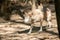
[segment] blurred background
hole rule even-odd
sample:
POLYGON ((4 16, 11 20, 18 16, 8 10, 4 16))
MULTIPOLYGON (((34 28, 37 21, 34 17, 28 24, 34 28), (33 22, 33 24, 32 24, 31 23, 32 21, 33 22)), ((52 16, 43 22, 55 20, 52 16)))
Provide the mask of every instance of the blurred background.
MULTIPOLYGON (((0 40, 59 40, 58 36, 57 25, 56 14, 55 9, 54 0, 0 0, 0 40), (32 5, 35 1, 36 8, 37 7, 37 3, 42 2, 44 6, 50 8, 52 13, 51 12, 52 16, 52 26, 51 30, 47 29, 47 31, 44 31, 40 33, 37 33, 37 32, 39 29, 39 27, 35 28, 36 27, 33 28, 33 32, 32 33, 28 35, 27 33, 30 27, 30 25, 28 25, 23 22, 24 18, 24 12, 23 11, 27 10, 28 12, 30 8, 31 10, 32 6, 32 5)), ((45 27, 47 22, 45 21, 43 21, 43 26, 45 27)), ((38 26, 40 24, 38 23, 35 25, 33 26, 38 26)))

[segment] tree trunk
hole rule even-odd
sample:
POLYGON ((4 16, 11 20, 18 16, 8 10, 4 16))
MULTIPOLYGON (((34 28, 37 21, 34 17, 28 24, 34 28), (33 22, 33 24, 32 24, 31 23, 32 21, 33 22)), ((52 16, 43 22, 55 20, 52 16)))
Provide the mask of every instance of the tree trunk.
POLYGON ((57 21, 58 27, 59 37, 60 39, 60 0, 55 0, 55 5, 56 11, 57 21))

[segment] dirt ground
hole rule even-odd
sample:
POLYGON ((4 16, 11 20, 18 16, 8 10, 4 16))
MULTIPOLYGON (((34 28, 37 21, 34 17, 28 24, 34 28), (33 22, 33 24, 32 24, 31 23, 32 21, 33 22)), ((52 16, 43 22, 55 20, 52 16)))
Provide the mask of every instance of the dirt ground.
MULTIPOLYGON (((16 19, 17 18, 13 19, 17 21, 16 22, 1 22, 4 21, 1 17, 0 20, 1 18, 0 23, 1 21, 0 26, 0 40, 59 40, 58 35, 57 24, 56 20, 56 16, 55 15, 57 14, 53 13, 52 14, 52 26, 51 30, 49 29, 44 30, 40 33, 38 33, 39 28, 38 26, 35 30, 34 28, 33 31, 31 34, 27 34, 28 30, 30 27, 30 26, 23 23, 22 24, 23 20, 20 20, 18 15, 18 18, 16 19), (17 20, 17 19, 18 19, 19 20, 17 20), (20 23, 20 21, 21 21, 21 22, 20 23)), ((43 26, 47 25, 46 24, 45 20, 43 23, 44 23, 43 26)), ((11 19, 13 18, 12 16, 11 19)), ((39 24, 38 22, 37 24, 39 24)), ((16 15, 15 14, 15 16, 16 16, 16 15)), ((36 26, 36 25, 35 24, 35 26, 36 26)))

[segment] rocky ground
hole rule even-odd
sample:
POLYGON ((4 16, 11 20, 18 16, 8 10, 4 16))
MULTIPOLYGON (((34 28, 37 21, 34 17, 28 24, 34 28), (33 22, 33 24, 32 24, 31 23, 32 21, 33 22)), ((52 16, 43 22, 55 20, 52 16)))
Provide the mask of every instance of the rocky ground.
MULTIPOLYGON (((15 19, 14 20, 16 20, 16 22, 1 22, 4 21, 2 18, 0 18, 1 20, 0 21, 1 23, 0 23, 0 40, 59 40, 59 38, 58 39, 57 22, 56 22, 56 16, 55 15, 56 15, 55 13, 52 13, 52 27, 51 30, 49 29, 46 30, 44 29, 43 32, 40 33, 38 33, 39 27, 37 27, 36 28, 35 27, 33 28, 33 32, 31 34, 27 34, 29 28, 31 27, 29 25, 22 23, 24 21, 19 19, 21 17, 18 16, 18 19, 16 15, 12 17, 11 17, 11 19, 15 17, 15 19), (16 17, 15 16, 16 16, 16 17)), ((45 21, 43 22, 43 26, 46 26, 46 24, 47 22, 45 21)), ((37 26, 39 23, 37 23, 37 26)), ((36 26, 36 25, 35 25, 36 26)), ((44 27, 43 27, 44 28, 44 27)))

